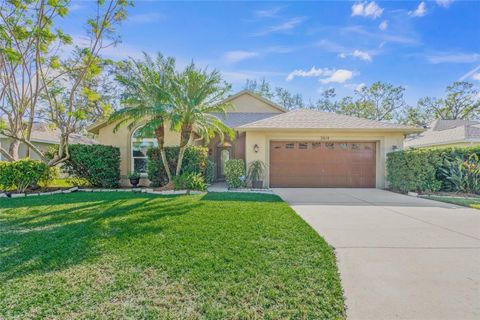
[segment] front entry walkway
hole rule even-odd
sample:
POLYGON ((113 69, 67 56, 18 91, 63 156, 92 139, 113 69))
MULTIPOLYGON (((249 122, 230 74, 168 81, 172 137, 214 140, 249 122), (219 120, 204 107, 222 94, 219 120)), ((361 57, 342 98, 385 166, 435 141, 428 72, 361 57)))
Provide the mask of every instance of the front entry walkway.
POLYGON ((480 319, 480 211, 438 202, 406 196, 376 189, 274 189, 275 193, 288 202, 295 211, 335 248, 346 298, 348 319, 480 319))

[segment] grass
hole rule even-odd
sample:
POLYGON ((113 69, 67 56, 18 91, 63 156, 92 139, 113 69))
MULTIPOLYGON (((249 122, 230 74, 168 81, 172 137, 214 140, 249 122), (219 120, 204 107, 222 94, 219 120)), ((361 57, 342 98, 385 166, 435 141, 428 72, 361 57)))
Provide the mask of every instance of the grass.
MULTIPOLYGON (((55 178, 48 182, 48 183, 47 187, 52 188, 69 188, 81 185, 82 186, 88 184, 87 180, 75 178, 55 178)), ((40 186, 44 187, 46 185, 40 184, 40 186)))
POLYGON ((37 319, 116 319, 120 318, 147 319, 345 319, 343 294, 333 252, 324 240, 320 237, 279 198, 271 195, 222 193, 211 193, 206 195, 161 197, 147 194, 115 193, 73 193, 64 195, 0 200, 0 318, 37 319))
POLYGON ((445 196, 427 195, 429 196, 425 196, 425 198, 438 201, 443 202, 469 207, 477 209, 480 209, 480 197, 478 198, 471 198, 453 197, 445 196))

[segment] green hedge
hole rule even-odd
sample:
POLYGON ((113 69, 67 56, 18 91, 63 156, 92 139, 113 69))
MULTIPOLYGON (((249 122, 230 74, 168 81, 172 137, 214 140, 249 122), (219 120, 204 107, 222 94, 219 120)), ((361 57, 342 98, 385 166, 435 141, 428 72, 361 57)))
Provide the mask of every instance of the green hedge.
POLYGON ((117 147, 102 145, 93 145, 73 144, 69 146, 70 157, 64 164, 64 171, 68 173, 71 177, 86 179, 90 185, 95 187, 114 188, 119 186, 120 174, 120 151, 117 147))
MULTIPOLYGON (((208 155, 208 147, 191 146, 186 148, 182 167, 181 174, 190 173, 201 174, 205 177, 207 173, 208 155)), ((147 151, 148 160, 147 169, 148 177, 151 182, 151 187, 157 187, 165 185, 168 181, 161 157, 159 148, 152 148, 147 151)), ((175 174, 179 149, 178 145, 174 147, 166 147, 165 150, 170 169, 173 175, 175 174)))
POLYGON ((387 180, 391 188, 403 192, 413 191, 418 192, 427 192, 443 190, 448 191, 458 191, 451 181, 451 170, 447 165, 449 160, 456 158, 461 158, 467 160, 472 154, 476 154, 480 156, 480 147, 473 147, 471 148, 449 148, 415 149, 391 152, 387 156, 387 180))
POLYGON ((36 185, 42 180, 48 179, 50 172, 49 167, 43 162, 35 160, 24 159, 19 161, 8 162, 0 161, 0 189, 5 191, 14 190, 18 192, 24 192, 29 186, 36 185))
POLYGON ((228 189, 233 189, 245 187, 246 181, 246 171, 245 162, 241 159, 232 159, 225 162, 225 176, 228 189))

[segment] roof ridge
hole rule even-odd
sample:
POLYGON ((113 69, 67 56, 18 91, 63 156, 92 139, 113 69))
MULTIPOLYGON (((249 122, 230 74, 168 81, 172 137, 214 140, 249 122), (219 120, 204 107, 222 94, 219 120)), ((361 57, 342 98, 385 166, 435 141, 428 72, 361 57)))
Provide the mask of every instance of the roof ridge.
POLYGON ((327 115, 331 115, 348 119, 352 119, 370 122, 371 123, 380 123, 384 125, 390 125, 398 127, 412 128, 416 128, 414 127, 390 122, 371 119, 360 117, 349 115, 333 112, 321 110, 304 108, 298 108, 284 113, 285 115, 292 112, 305 111, 315 113, 323 114, 327 115))
POLYGON ((237 128, 241 128, 248 125, 253 125, 258 122, 263 121, 268 119, 268 120, 276 118, 282 116, 286 115, 294 110, 290 111, 288 111, 284 113, 280 113, 276 115, 262 119, 254 121, 254 122, 247 123, 240 126, 237 128))

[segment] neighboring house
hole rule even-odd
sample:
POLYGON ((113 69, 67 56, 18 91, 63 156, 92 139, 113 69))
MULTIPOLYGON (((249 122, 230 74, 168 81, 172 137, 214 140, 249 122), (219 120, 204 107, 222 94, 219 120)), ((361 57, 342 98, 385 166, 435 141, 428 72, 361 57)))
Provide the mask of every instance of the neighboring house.
POLYGON ((415 148, 438 147, 463 147, 476 146, 480 145, 480 121, 460 120, 443 120, 439 119, 434 121, 429 125, 427 130, 421 133, 407 137, 405 141, 405 148, 415 148))
MULTIPOLYGON (((385 187, 385 162, 387 153, 402 148, 405 135, 420 132, 424 129, 311 110, 296 110, 288 112, 280 106, 248 91, 243 91, 228 98, 235 108, 227 113, 225 118, 219 117, 236 132, 234 141, 226 140, 222 143, 219 139, 214 139, 208 144, 209 156, 217 165, 217 179, 223 179, 225 163, 228 159, 244 159, 247 164, 254 160, 262 160, 267 166, 265 181, 267 187, 385 187)), ((130 171, 137 170, 146 173, 146 151, 157 144, 154 137, 139 137, 137 131, 138 127, 130 131, 126 125, 113 134, 114 125, 104 122, 90 127, 89 131, 97 135, 98 143, 120 147, 122 183, 127 184, 126 176, 130 171)), ((179 145, 179 133, 168 131, 166 135, 166 145, 179 145)))
MULTIPOLYGON (((48 128, 50 127, 46 124, 42 123, 34 123, 32 127, 31 142, 38 148, 43 152, 46 151, 51 147, 59 144, 60 138, 60 131, 57 129, 48 128)), ((79 134, 71 134, 69 140, 71 144, 93 144, 97 141, 88 138, 79 134)), ((11 142, 11 138, 0 135, 0 146, 5 149, 8 150, 11 142)), ((21 159, 26 157, 27 151, 27 145, 21 143, 19 147, 19 158, 21 159)), ((30 150, 30 159, 38 160, 41 158, 34 151, 30 150)), ((0 160, 2 160, 2 156, 0 152, 0 160)))

